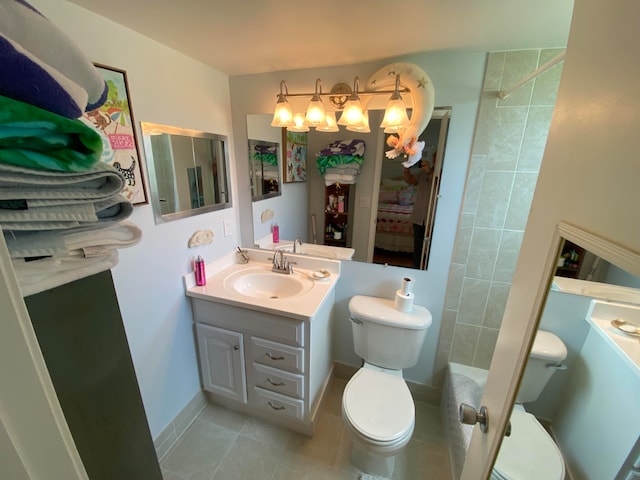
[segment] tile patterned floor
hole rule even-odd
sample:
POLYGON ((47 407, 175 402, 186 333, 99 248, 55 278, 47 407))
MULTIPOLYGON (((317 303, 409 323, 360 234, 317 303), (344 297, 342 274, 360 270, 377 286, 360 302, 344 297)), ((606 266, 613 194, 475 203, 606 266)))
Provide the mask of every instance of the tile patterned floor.
MULTIPOLYGON (((164 480, 294 480, 357 480, 361 474, 350 462, 351 442, 343 424, 340 410, 342 394, 346 381, 333 378, 321 408, 314 437, 310 438, 210 403, 199 415, 176 444, 161 460, 161 464, 164 480)), ((418 479, 451 480, 447 454, 439 408, 416 402, 416 425, 413 438, 397 458, 393 479, 418 479)))

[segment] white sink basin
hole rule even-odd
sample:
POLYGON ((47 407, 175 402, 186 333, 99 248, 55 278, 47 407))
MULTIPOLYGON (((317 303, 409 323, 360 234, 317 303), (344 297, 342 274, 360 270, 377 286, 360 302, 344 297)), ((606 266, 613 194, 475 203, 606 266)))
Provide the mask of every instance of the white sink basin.
POLYGON ((313 287, 314 283, 309 279, 297 274, 282 274, 264 270, 260 268, 239 271, 229 275, 224 282, 224 287, 245 296, 260 299, 273 299, 294 297, 305 294, 313 287))

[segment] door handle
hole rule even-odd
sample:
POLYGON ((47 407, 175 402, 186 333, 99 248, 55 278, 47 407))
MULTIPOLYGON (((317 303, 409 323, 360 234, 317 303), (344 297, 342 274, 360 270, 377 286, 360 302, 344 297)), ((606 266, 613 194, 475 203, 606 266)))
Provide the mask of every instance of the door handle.
MULTIPOLYGON (((459 409, 459 421, 464 424, 473 425, 479 422, 481 431, 485 434, 488 430, 488 412, 485 406, 481 406, 479 412, 473 407, 465 403, 461 403, 459 409)), ((509 437, 511 434, 512 429, 511 422, 509 421, 504 432, 504 436, 509 437)))
POLYGON ((478 412, 474 407, 464 403, 460 403, 458 416, 461 423, 469 425, 474 425, 479 422, 481 431, 485 434, 488 430, 488 422, 489 424, 488 412, 485 406, 481 406, 478 412))

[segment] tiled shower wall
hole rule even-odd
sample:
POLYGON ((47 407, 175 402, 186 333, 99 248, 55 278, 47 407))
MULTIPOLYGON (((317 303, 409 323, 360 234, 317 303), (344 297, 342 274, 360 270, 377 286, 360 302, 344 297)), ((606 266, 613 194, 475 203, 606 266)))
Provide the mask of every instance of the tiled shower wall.
POLYGON ((509 88, 561 53, 563 49, 544 49, 489 53, 472 154, 445 300, 445 305, 439 343, 436 372, 441 379, 448 361, 489 369, 528 215, 552 116, 563 63, 558 64, 521 87, 505 99, 499 99, 496 92, 509 88))

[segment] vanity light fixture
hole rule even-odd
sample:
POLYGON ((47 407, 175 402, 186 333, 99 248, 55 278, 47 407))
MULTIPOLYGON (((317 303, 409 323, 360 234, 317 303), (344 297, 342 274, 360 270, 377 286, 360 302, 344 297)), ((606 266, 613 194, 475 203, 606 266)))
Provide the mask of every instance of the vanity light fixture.
POLYGON ((286 98, 287 94, 289 96, 287 82, 283 80, 280 83, 280 92, 277 97, 277 101, 271 126, 278 127, 291 127, 295 126, 293 113, 291 107, 286 98))
POLYGON ((323 124, 325 119, 325 109, 320 96, 322 90, 321 79, 316 80, 315 92, 307 108, 305 118, 305 122, 307 125, 316 127, 323 124))
POLYGON ((406 111, 406 107, 400 93, 399 75, 396 75, 395 89, 386 106, 384 117, 380 127, 383 128, 385 133, 393 133, 407 127, 410 122, 406 111))
POLYGON ((363 124, 363 111, 359 96, 358 97, 359 82, 359 78, 355 76, 354 83, 354 88, 344 108, 344 110, 338 123, 338 125, 359 125, 363 124))
POLYGON ((305 115, 302 113, 295 113, 293 116, 293 121, 294 125, 286 127, 288 131, 297 132, 307 132, 311 129, 309 127, 305 121, 305 115))
POLYGON ((368 110, 364 110, 362 113, 361 121, 356 123, 346 125, 346 130, 350 131, 362 133, 368 133, 371 131, 369 125, 369 121, 368 110))
POLYGON ((337 123, 335 112, 325 112, 325 119, 323 123, 315 127, 316 131, 327 132, 338 132, 339 130, 337 123))
POLYGON ((400 75, 396 75, 395 90, 378 90, 359 92, 359 78, 355 76, 353 91, 348 85, 341 83, 334 86, 330 92, 323 94, 321 79, 316 79, 315 93, 289 93, 286 81, 282 80, 280 84, 280 92, 277 96, 277 101, 273 120, 270 126, 285 127, 290 131, 303 132, 309 131, 309 127, 314 127, 317 131, 330 132, 339 131, 337 125, 346 126, 347 130, 366 133, 370 132, 368 113, 364 111, 360 98, 360 94, 367 97, 375 95, 391 95, 386 108, 383 122, 380 127, 386 132, 397 132, 409 126, 409 120, 401 94, 410 93, 409 88, 400 88, 400 75), (286 97, 306 96, 311 98, 305 114, 293 114, 286 97), (343 112, 336 123, 334 112, 326 112, 321 99, 322 96, 329 96, 332 105, 343 112))

